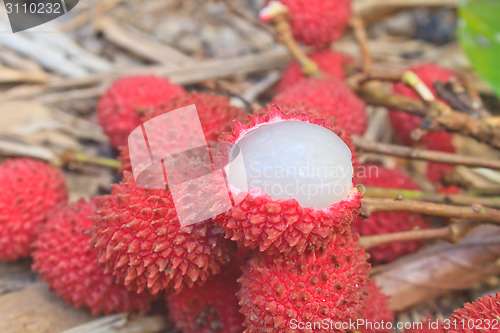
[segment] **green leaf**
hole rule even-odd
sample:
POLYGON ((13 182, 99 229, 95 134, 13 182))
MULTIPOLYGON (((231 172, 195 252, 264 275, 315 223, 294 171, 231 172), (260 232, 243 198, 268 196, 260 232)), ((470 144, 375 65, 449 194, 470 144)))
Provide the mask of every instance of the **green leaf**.
POLYGON ((489 83, 497 95, 500 96, 500 0, 462 0, 459 9, 458 37, 464 51, 468 57, 473 67, 482 78, 489 83))

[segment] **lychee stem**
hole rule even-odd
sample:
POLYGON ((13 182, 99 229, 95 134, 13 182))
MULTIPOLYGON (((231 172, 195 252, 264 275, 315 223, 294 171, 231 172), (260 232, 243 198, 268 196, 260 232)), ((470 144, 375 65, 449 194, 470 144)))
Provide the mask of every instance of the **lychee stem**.
POLYGON ((363 62, 363 75, 369 78, 372 74, 373 68, 373 62, 372 58, 371 53, 368 46, 368 40, 366 30, 366 28, 362 19, 358 17, 352 17, 349 22, 350 25, 353 30, 361 51, 363 62))
POLYGON ((424 82, 419 78, 417 74, 412 71, 405 71, 402 76, 402 83, 403 83, 413 89, 420 97, 423 101, 430 102, 435 101, 435 98, 433 94, 424 82))
POLYGON ((360 245, 365 247, 367 249, 382 245, 391 243, 412 241, 433 240, 445 240, 452 243, 457 243, 464 237, 465 237, 470 230, 479 225, 477 221, 462 220, 448 226, 436 229, 414 230, 392 233, 360 237, 359 241, 360 245))
POLYGON ((291 26, 288 20, 290 20, 287 7, 277 1, 272 1, 267 7, 263 8, 263 11, 268 11, 268 16, 267 18, 274 28, 276 34, 276 38, 284 45, 286 46, 289 52, 296 61, 300 64, 303 75, 314 77, 320 77, 324 75, 320 70, 316 63, 308 57, 304 51, 300 47, 293 36, 291 26))
POLYGON ((60 162, 64 165, 67 165, 71 163, 75 163, 91 165, 97 166, 104 167, 117 170, 121 168, 121 162, 115 159, 100 157, 93 156, 78 152, 68 151, 64 151, 59 157, 60 162))
POLYGON ((376 187, 360 186, 358 188, 366 198, 385 198, 390 199, 399 198, 411 200, 417 200, 426 202, 443 203, 458 205, 470 205, 475 203, 483 205, 487 207, 500 209, 500 197, 481 197, 459 194, 450 194, 431 192, 427 192, 416 190, 396 189, 376 187))
POLYGON ((360 215, 364 217, 368 217, 377 212, 402 211, 424 214, 425 215, 437 216, 460 219, 473 219, 479 221, 490 222, 496 224, 500 224, 500 210, 484 207, 483 205, 475 203, 469 206, 459 206, 409 200, 400 200, 373 198, 363 198, 361 201, 362 205, 360 211, 360 215))

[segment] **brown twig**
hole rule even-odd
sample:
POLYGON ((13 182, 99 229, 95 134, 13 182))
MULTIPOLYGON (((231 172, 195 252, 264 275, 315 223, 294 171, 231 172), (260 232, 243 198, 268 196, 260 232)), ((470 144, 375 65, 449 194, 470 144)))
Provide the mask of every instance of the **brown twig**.
POLYGON ((373 68, 373 62, 372 58, 371 53, 368 46, 368 40, 365 26, 363 20, 359 17, 352 17, 349 22, 350 25, 354 32, 355 37, 358 43, 362 55, 363 63, 363 74, 368 77, 372 74, 373 68))
POLYGON ((486 119, 477 119, 469 115, 455 111, 443 102, 437 101, 430 101, 427 106, 426 103, 402 95, 394 94, 387 92, 381 87, 381 83, 377 81, 370 81, 360 85, 355 84, 356 81, 350 81, 352 88, 356 90, 359 96, 369 104, 386 107, 395 110, 412 113, 421 116, 425 118, 422 123, 422 129, 432 131, 445 131, 453 132, 472 137, 481 142, 488 144, 493 147, 500 149, 500 128, 494 127, 486 119))
POLYGON ((59 159, 63 166, 69 165, 69 164, 73 163, 98 166, 109 168, 117 170, 122 167, 121 162, 117 160, 109 158, 99 157, 88 155, 82 153, 69 151, 66 151, 60 155, 59 159))
POLYGON ((500 170, 500 160, 476 157, 435 151, 416 149, 405 146, 389 144, 366 140, 357 136, 352 136, 353 142, 357 149, 361 151, 368 152, 413 159, 446 164, 469 166, 470 167, 483 167, 498 170, 500 170))
POLYGON ((421 230, 421 229, 392 233, 376 235, 364 236, 360 237, 359 241, 360 245, 365 247, 367 249, 386 244, 398 242, 433 240, 445 240, 452 243, 456 243, 462 239, 472 228, 478 225, 478 222, 474 221, 466 220, 451 224, 445 227, 433 229, 427 229, 421 230))
POLYGON ((365 197, 376 198, 384 198, 391 199, 400 198, 412 200, 417 200, 427 202, 440 203, 465 206, 475 204, 480 204, 487 207, 500 209, 500 197, 482 197, 459 194, 450 194, 431 192, 427 192, 415 190, 382 188, 378 187, 367 187, 360 185, 358 188, 365 197))
POLYGON ((274 27, 276 38, 285 46, 296 61, 300 64, 302 72, 307 76, 320 77, 323 75, 314 61, 312 61, 300 47, 293 36, 287 7, 278 2, 271 2, 269 5, 261 10, 261 19, 265 21, 269 21, 274 27))
POLYGON ((398 200, 374 198, 363 198, 360 213, 361 216, 368 217, 377 212, 400 211, 406 211, 428 215, 445 217, 449 218, 466 219, 473 219, 477 221, 492 222, 490 223, 500 224, 500 210, 485 207, 479 204, 474 204, 469 207, 465 207, 417 201, 405 200, 398 200))

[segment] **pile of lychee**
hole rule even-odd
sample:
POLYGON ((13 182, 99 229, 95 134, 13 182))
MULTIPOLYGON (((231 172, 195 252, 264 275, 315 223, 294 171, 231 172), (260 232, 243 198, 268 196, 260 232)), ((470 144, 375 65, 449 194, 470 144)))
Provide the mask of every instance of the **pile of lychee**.
MULTIPOLYGON (((376 165, 377 174, 358 176, 360 166, 350 138, 351 134, 362 135, 368 126, 365 105, 344 82, 344 65, 354 63, 349 57, 324 48, 340 37, 350 15, 350 1, 287 0, 282 2, 289 7, 294 34, 298 40, 313 46, 318 50, 310 56, 327 76, 320 78, 305 78, 297 63, 292 63, 285 71, 277 87, 277 93, 268 107, 248 113, 232 105, 228 98, 205 92, 189 92, 164 78, 149 76, 125 77, 113 83, 98 101, 96 116, 122 161, 123 181, 112 186, 111 194, 68 204, 63 172, 41 162, 23 158, 9 160, 0 165, 0 261, 10 261, 29 256, 33 257, 33 267, 57 294, 76 307, 84 307, 95 313, 104 313, 148 311, 153 301, 163 297, 167 303, 169 319, 183 332, 349 332, 341 324, 362 319, 371 322, 392 322, 394 318, 384 295, 369 277, 369 254, 358 244, 359 234, 377 234, 427 227, 421 216, 407 213, 378 213, 364 221, 358 216, 362 196, 355 185, 359 183, 380 187, 418 189, 417 185, 401 169, 389 170, 376 165), (220 142, 238 146, 243 157, 245 170, 226 168, 227 179, 232 175, 246 178, 246 189, 238 188, 238 184, 227 184, 231 193, 244 194, 243 198, 222 214, 187 226, 181 225, 172 192, 167 182, 163 188, 149 189, 137 185, 131 168, 127 137, 132 131, 151 119, 192 104, 196 107, 207 143, 220 142), (340 173, 308 172, 314 170, 336 170, 340 173)), ((430 134, 415 142, 406 134, 420 125, 413 117, 394 111, 391 120, 402 141, 409 144, 423 144, 429 149, 452 151, 449 135, 442 135, 438 141, 430 134)), ((371 250, 372 263, 387 262, 416 249, 421 243, 387 245, 371 250)), ((429 85, 452 74, 433 65, 423 65, 412 69, 429 85)), ((444 171, 440 167, 429 165, 428 176, 433 181, 440 180, 444 171)), ((395 84, 394 91, 416 98, 410 90, 395 84)), ((358 332, 386 332, 365 327, 357 327, 358 332)))

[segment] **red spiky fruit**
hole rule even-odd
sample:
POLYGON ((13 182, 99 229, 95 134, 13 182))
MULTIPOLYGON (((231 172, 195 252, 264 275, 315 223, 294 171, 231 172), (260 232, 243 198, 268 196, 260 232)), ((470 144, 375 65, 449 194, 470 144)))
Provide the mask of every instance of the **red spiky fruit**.
MULTIPOLYGON (((297 40, 306 44, 319 47, 327 45, 339 39, 342 35, 345 27, 351 16, 351 0, 332 0, 328 1, 318 0, 279 0, 283 5, 287 6, 291 20, 292 31, 294 36, 297 40)), ((266 0, 267 4, 271 0, 266 0)))
POLYGON ((230 244, 224 238, 220 229, 214 226, 210 220, 182 227, 177 216, 170 189, 146 189, 136 186, 133 176, 129 172, 125 172, 124 179, 121 183, 112 187, 112 194, 98 199, 92 241, 98 253, 99 263, 105 267, 107 273, 112 273, 119 283, 124 284, 130 290, 141 292, 147 288, 153 295, 166 288, 178 293, 184 286, 192 287, 196 283, 201 284, 212 274, 218 273, 221 266, 229 261, 230 244))
POLYGON ((329 243, 325 244, 315 251, 308 248, 302 255, 285 256, 278 254, 259 253, 244 267, 242 276, 238 281, 242 286, 237 295, 240 300, 241 311, 245 316, 244 326, 246 327, 245 333, 284 332, 341 332, 331 327, 326 328, 321 326, 314 328, 305 326, 324 322, 333 323, 355 321, 362 316, 364 309, 369 266, 366 261, 367 255, 358 244, 358 236, 346 234, 342 235, 334 235, 329 243))
POLYGON ((388 323, 392 324, 394 320, 394 314, 392 310, 390 310, 388 303, 389 297, 383 293, 381 289, 376 285, 375 281, 371 280, 366 284, 365 290, 366 294, 366 298, 361 317, 366 323, 357 329, 362 333, 391 333, 392 331, 391 327, 388 323))
POLYGON ((493 295, 485 296, 472 303, 466 303, 463 308, 454 311, 448 322, 444 322, 444 327, 448 333, 491 333, 498 332, 500 327, 500 292, 493 295))
POLYGON ((29 256, 31 252, 31 247, 37 235, 38 229, 46 220, 47 216, 58 206, 66 202, 67 198, 67 191, 63 173, 58 169, 52 167, 43 162, 27 158, 9 159, 0 166, 0 183, 2 187, 0 194, 0 261, 10 261, 29 256))
POLYGON ((220 274, 212 276, 208 279, 204 285, 184 289, 183 292, 177 295, 173 294, 167 295, 167 303, 169 314, 169 318, 174 324, 177 329, 185 333, 209 333, 213 332, 224 333, 237 333, 243 331, 243 323, 244 319, 243 315, 239 312, 240 308, 236 294, 239 289, 239 285, 236 280, 241 274, 240 268, 234 266, 223 266, 220 274))
MULTIPOLYGON (((398 232, 416 229, 424 229, 428 228, 421 215, 415 214, 408 212, 381 212, 372 214, 369 218, 364 219, 359 217, 352 222, 352 230, 363 235, 373 235, 398 232)), ((361 168, 364 170, 362 179, 360 181, 361 184, 368 186, 397 189, 420 190, 420 188, 405 172, 398 168, 389 169, 372 164, 366 164, 361 168)), ((371 262, 376 263, 384 263, 392 261, 399 257, 414 251, 424 243, 416 242, 397 242, 379 246, 368 250, 371 256, 371 262)))
MULTIPOLYGON (((223 141, 238 145, 242 151, 249 183, 248 191, 244 191, 244 199, 238 203, 230 210, 214 218, 214 222, 225 230, 225 237, 237 241, 240 245, 267 251, 277 251, 283 253, 289 253, 293 251, 303 252, 308 246, 319 246, 330 239, 334 233, 344 233, 352 220, 359 212, 361 195, 352 182, 352 176, 348 176, 347 169, 352 167, 351 153, 348 147, 342 140, 345 135, 343 131, 338 132, 340 137, 334 135, 335 131, 328 128, 323 121, 315 120, 304 114, 287 113, 274 106, 268 114, 252 117, 252 121, 247 126, 235 121, 234 131, 226 136, 223 141), (322 188, 313 187, 318 182, 328 183, 330 179, 316 179, 306 171, 303 175, 300 171, 303 165, 298 165, 304 160, 311 164, 309 171, 315 171, 317 166, 312 166, 315 160, 322 161, 323 156, 335 155, 347 165, 338 165, 337 176, 342 174, 346 183, 337 187, 342 190, 343 196, 333 203, 331 195, 324 198, 322 188), (281 183, 280 170, 288 174, 301 174, 300 178, 290 180, 293 186, 281 183), (269 179, 251 179, 252 174, 261 170, 272 173, 269 179), (301 192, 303 178, 308 180, 307 186, 313 186, 309 191, 301 192), (333 136, 339 146, 331 147, 333 136), (321 201, 325 205, 321 207, 315 205, 321 201), (324 151, 320 149, 334 149, 334 151, 324 151), (286 194, 278 190, 286 188, 286 194), (312 195, 316 190, 320 195, 312 195), (322 135, 321 140, 316 135, 322 135), (275 184, 278 191, 274 191, 275 184), (307 139, 313 140, 311 144, 307 139)), ((231 177, 231 168, 228 173, 231 177)), ((319 176, 324 175, 318 171, 319 176)))
MULTIPOLYGON (((170 101, 153 108, 144 114, 140 122, 143 123, 168 112, 174 110, 190 105, 195 104, 199 117, 200 121, 207 143, 216 142, 218 138, 222 133, 230 130, 232 125, 232 120, 237 120, 241 121, 247 118, 245 111, 237 107, 232 106, 229 99, 224 96, 217 95, 210 93, 188 93, 171 98, 170 101)), ((122 169, 131 171, 130 158, 127 144, 119 148, 121 152, 119 159, 122 163, 122 169)))
POLYGON ((149 310, 153 297, 147 293, 139 294, 127 291, 123 285, 116 284, 112 275, 105 274, 103 268, 97 264, 97 254, 90 244, 90 235, 86 232, 94 223, 87 217, 94 214, 95 208, 95 201, 86 202, 82 200, 73 204, 58 208, 49 218, 46 224, 42 227, 36 242, 33 254, 33 267, 59 296, 64 298, 68 304, 89 309, 95 314, 101 313, 108 314, 112 313, 145 311, 149 310))
POLYGON ((127 143, 127 138, 131 131, 141 124, 140 119, 141 115, 148 110, 165 102, 168 102, 170 98, 186 93, 181 86, 172 83, 164 78, 150 75, 148 76, 132 76, 119 79, 114 82, 99 99, 96 110, 97 119, 99 124, 109 138, 112 146, 116 148, 127 143))
POLYGON ((319 115, 329 125, 335 124, 339 127, 344 129, 351 134, 361 135, 365 132, 367 125, 367 119, 364 102, 356 96, 352 90, 343 82, 334 78, 306 78, 289 87, 273 98, 273 103, 280 105, 289 104, 308 104, 317 107, 320 111, 319 115))
MULTIPOLYGON (((343 80, 345 76, 344 69, 345 64, 354 63, 353 59, 339 52, 329 50, 326 50, 311 54, 308 57, 315 62, 320 70, 325 74, 343 80)), ((300 66, 297 61, 293 61, 284 71, 277 86, 277 92, 279 93, 303 79, 307 77, 303 74, 300 66)))

